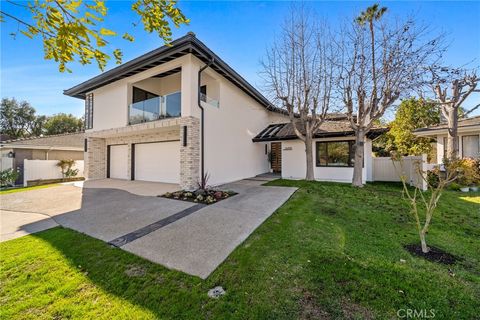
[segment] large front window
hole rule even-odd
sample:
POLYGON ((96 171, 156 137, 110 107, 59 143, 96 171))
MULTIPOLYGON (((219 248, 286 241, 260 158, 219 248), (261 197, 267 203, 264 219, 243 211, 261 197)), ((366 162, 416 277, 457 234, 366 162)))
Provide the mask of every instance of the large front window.
POLYGON ((325 166, 330 167, 353 167, 354 165, 355 146, 354 141, 330 141, 326 142, 316 142, 316 165, 319 167, 325 166))
POLYGON ((129 124, 134 124, 162 119, 164 118, 179 117, 181 116, 181 93, 177 92, 161 96, 154 94, 138 88, 134 87, 133 94, 133 102, 129 108, 129 124))

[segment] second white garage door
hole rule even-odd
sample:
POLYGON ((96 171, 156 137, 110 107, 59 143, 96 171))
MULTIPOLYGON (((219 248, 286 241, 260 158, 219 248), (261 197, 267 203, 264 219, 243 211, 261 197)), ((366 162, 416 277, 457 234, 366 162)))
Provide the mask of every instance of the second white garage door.
POLYGON ((172 142, 163 142, 153 143, 135 144, 135 180, 152 181, 171 183, 179 183, 180 177, 180 141, 174 141, 172 142))

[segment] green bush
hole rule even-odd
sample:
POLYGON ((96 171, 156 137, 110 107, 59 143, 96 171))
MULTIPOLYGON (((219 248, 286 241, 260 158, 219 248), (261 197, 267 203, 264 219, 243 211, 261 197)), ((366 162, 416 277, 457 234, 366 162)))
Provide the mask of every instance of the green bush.
POLYGON ((460 161, 458 169, 458 176, 457 183, 463 186, 469 186, 473 185, 479 181, 480 177, 478 170, 478 166, 476 160, 472 158, 465 158, 460 161))
POLYGON ((454 191, 459 191, 461 187, 458 183, 454 182, 453 182, 448 185, 448 189, 454 191))
POLYGON ((433 188, 437 188, 440 181, 439 173, 440 175, 440 173, 438 169, 434 169, 432 170, 427 172, 427 181, 429 186, 433 188))
POLYGON ((0 171, 0 185, 1 187, 14 185, 14 184, 17 179, 19 175, 19 174, 17 171, 10 168, 11 169, 8 169, 0 171))

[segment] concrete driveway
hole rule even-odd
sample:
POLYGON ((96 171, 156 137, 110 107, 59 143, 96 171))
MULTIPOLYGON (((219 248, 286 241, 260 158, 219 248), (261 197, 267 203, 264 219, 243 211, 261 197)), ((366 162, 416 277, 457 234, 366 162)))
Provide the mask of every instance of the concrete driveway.
POLYGON ((260 186, 270 178, 252 178, 226 185, 221 188, 237 191, 237 195, 210 206, 156 197, 156 195, 179 188, 175 185, 171 185, 108 180, 97 181, 92 183, 65 185, 4 195, 0 195, 1 221, 0 241, 4 241, 30 233, 41 231, 59 225, 73 229, 104 241, 149 260, 190 274, 205 278, 221 264, 236 247, 240 244, 264 221, 295 192, 295 188, 260 186))
POLYGON ((189 204, 180 204, 176 201, 155 197, 166 192, 178 190, 179 186, 175 184, 170 184, 136 181, 128 181, 112 179, 63 184, 47 188, 0 195, 0 241, 4 241, 41 231, 58 225, 62 225, 106 241, 174 213, 178 210, 191 205, 189 204), (158 211, 158 206, 165 206, 164 210, 158 211))

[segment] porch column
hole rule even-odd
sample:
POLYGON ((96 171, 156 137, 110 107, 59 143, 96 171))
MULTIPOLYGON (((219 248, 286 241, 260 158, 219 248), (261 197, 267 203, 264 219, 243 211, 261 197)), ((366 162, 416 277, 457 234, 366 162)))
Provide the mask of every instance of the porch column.
POLYGON ((200 120, 194 117, 186 117, 181 119, 180 128, 180 188, 187 190, 194 190, 198 188, 198 183, 200 179, 200 120), (185 137, 185 130, 186 132, 186 140, 185 137), (186 130, 183 128, 186 127, 186 130))
POLYGON ((105 139, 101 138, 87 137, 87 150, 84 155, 84 175, 87 180, 94 179, 102 179, 106 178, 106 146, 105 139))

